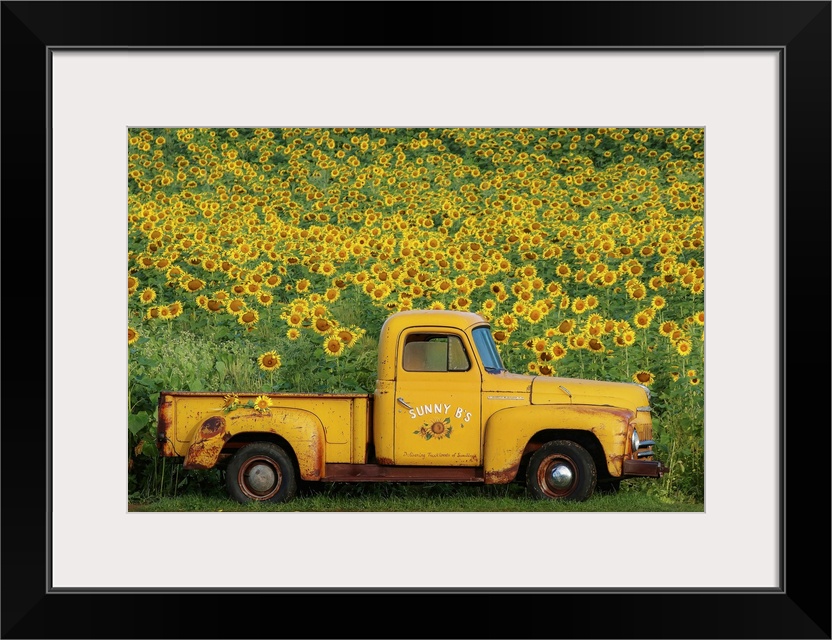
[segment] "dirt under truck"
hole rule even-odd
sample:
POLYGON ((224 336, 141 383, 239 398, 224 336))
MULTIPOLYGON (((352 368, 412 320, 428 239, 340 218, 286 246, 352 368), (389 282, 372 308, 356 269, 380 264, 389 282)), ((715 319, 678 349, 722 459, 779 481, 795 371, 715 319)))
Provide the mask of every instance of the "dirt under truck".
POLYGON ((523 482, 534 497, 582 501, 590 497, 599 485, 615 485, 623 478, 636 476, 661 478, 669 469, 654 456, 649 390, 639 384, 514 374, 504 368, 489 326, 482 316, 469 312, 432 310, 396 312, 386 320, 380 332, 377 381, 374 394, 265 394, 271 406, 258 406, 253 402, 261 393, 239 394, 162 391, 159 396, 157 446, 161 455, 181 458, 185 469, 224 468, 229 495, 238 501, 290 501, 296 494, 299 482, 431 482, 498 484, 523 482))

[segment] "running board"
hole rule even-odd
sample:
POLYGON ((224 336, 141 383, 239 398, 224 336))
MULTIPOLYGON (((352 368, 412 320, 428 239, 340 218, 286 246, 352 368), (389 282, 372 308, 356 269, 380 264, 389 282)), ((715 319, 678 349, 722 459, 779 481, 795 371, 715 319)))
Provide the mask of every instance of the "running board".
POLYGON ((325 482, 374 482, 378 481, 395 482, 443 482, 466 483, 484 483, 483 471, 481 467, 431 467, 409 466, 391 466, 371 464, 358 464, 326 463, 325 468, 325 476, 320 479, 325 482))

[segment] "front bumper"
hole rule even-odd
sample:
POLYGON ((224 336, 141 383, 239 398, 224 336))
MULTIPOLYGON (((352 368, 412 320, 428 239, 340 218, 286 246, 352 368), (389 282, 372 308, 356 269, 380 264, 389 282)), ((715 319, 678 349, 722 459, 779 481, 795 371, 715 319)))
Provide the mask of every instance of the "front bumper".
POLYGON ((649 477, 660 478, 671 470, 662 462, 655 460, 631 459, 623 460, 622 471, 622 475, 626 477, 630 476, 649 477))

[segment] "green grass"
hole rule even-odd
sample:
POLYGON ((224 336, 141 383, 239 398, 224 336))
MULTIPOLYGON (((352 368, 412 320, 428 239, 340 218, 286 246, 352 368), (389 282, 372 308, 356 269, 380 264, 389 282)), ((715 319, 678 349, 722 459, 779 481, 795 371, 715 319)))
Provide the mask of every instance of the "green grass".
POLYGON ((153 501, 130 504, 129 510, 135 512, 411 512, 677 512, 704 512, 704 504, 667 498, 639 489, 638 481, 622 485, 622 490, 615 494, 596 494, 583 503, 531 499, 521 485, 495 486, 481 486, 442 484, 374 484, 321 484, 303 492, 289 503, 277 504, 258 502, 240 504, 224 496, 191 493, 175 498, 164 497, 153 501))

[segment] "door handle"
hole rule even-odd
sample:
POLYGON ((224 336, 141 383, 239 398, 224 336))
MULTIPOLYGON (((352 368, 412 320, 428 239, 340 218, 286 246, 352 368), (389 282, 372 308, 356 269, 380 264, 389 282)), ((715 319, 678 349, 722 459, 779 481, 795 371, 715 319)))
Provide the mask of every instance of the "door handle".
POLYGON ((396 399, 399 403, 409 410, 410 410, 414 409, 402 398, 400 397, 396 399))

